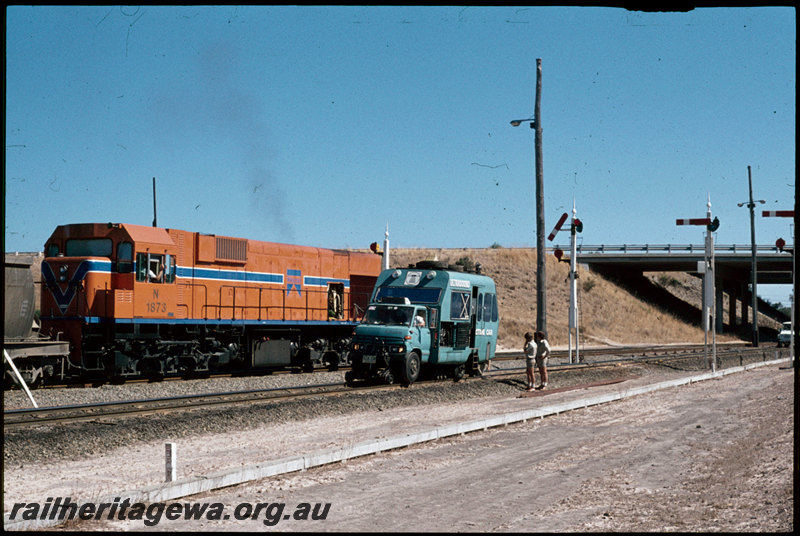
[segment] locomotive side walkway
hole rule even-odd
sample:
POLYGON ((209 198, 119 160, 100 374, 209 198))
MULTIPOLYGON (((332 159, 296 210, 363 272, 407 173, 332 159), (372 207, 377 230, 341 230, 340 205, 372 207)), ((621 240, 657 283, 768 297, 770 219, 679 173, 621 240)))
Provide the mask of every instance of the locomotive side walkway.
POLYGON ((639 378, 587 388, 547 392, 543 395, 506 397, 425 407, 424 415, 418 408, 396 408, 369 412, 358 419, 358 426, 344 425, 340 417, 313 419, 297 423, 266 426, 259 429, 213 438, 205 436, 177 443, 178 474, 185 477, 167 484, 151 484, 164 478, 164 443, 148 445, 133 452, 110 453, 108 460, 91 460, 59 464, 58 468, 47 468, 47 479, 37 486, 38 480, 30 475, 9 473, 5 475, 5 528, 17 530, 44 528, 56 524, 48 520, 8 521, 8 509, 16 502, 44 501, 48 497, 71 497, 74 502, 110 502, 128 499, 132 502, 164 502, 219 488, 272 476, 289 473, 443 438, 535 419, 665 389, 716 378, 758 367, 784 363, 789 360, 783 359, 699 374, 674 373, 667 379, 639 378), (254 459, 263 461, 259 463, 247 463, 254 459))

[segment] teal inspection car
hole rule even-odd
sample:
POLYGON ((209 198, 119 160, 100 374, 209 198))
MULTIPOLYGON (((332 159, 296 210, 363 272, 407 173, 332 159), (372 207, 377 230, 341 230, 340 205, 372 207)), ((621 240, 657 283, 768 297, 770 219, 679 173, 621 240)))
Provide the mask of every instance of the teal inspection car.
POLYGON ((413 268, 383 270, 379 276, 362 322, 355 328, 349 355, 352 367, 346 376, 347 384, 360 380, 375 380, 390 383, 397 381, 409 385, 418 379, 421 373, 448 374, 458 381, 466 374, 474 375, 481 373, 496 351, 499 317, 495 282, 490 277, 478 273, 449 270, 436 263, 419 263, 413 268))

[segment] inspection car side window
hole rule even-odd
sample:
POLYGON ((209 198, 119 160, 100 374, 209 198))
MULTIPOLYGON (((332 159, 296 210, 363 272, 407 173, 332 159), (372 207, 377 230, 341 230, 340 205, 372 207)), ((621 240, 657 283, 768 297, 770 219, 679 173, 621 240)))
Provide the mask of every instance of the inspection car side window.
POLYGON ((471 297, 469 293, 453 291, 451 294, 451 305, 450 318, 454 320, 465 320, 470 318, 471 297))

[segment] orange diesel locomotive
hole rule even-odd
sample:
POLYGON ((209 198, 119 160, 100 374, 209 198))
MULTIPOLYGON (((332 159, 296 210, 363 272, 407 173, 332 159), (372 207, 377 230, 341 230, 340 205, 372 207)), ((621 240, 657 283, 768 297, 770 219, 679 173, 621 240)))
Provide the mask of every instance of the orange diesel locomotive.
POLYGON ((316 362, 334 368, 347 361, 347 347, 355 324, 364 311, 381 268, 381 259, 373 254, 290 245, 129 224, 95 224, 60 225, 46 242, 42 273, 41 332, 70 342, 69 360, 43 371, 45 377, 85 377, 118 378, 129 376, 161 377, 166 374, 187 374, 220 370, 247 370, 294 366, 310 371, 316 362))

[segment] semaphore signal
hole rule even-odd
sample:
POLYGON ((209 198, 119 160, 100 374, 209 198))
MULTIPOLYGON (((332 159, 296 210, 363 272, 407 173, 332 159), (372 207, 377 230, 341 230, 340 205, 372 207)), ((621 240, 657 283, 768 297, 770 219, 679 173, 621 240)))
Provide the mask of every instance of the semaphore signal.
POLYGON ((711 225, 711 218, 693 218, 691 219, 676 219, 676 225, 711 225))
POLYGON ((564 212, 561 216, 553 230, 548 237, 548 241, 552 241, 557 233, 561 228, 561 227, 566 220, 568 216, 568 213, 564 212))
POLYGON ((703 328, 705 335, 704 351, 706 360, 710 365, 712 372, 716 372, 716 345, 715 312, 714 263, 714 243, 713 233, 719 228, 720 222, 715 216, 712 221, 710 195, 709 193, 707 205, 707 218, 676 219, 676 225, 702 225, 706 227, 705 252, 705 259, 703 263, 698 263, 698 270, 703 272, 703 289, 702 310, 703 328), (712 352, 711 359, 708 358, 708 330, 712 329, 712 352))
POLYGON ((762 214, 763 217, 794 217, 794 210, 780 210, 776 211, 763 211, 762 214))

